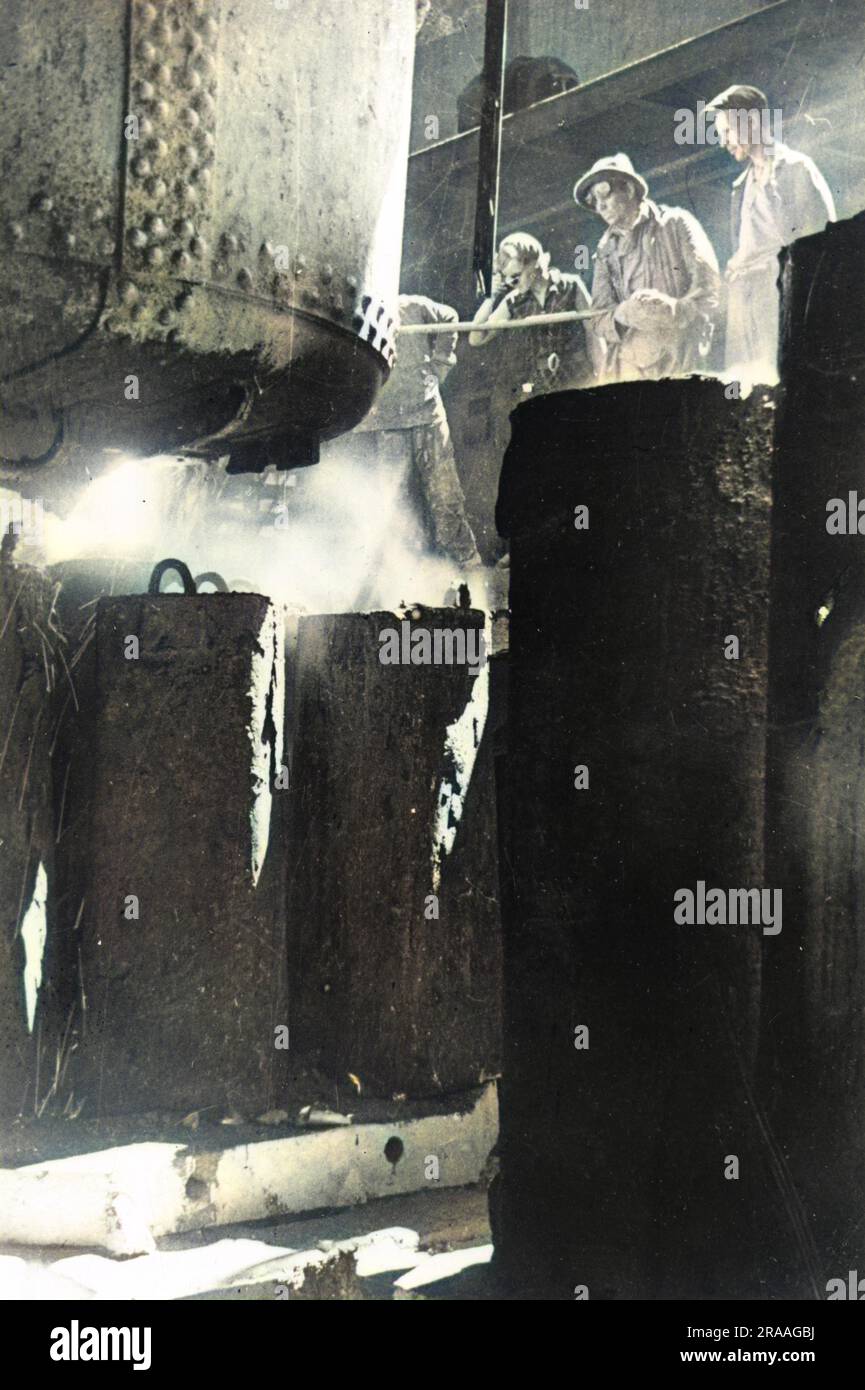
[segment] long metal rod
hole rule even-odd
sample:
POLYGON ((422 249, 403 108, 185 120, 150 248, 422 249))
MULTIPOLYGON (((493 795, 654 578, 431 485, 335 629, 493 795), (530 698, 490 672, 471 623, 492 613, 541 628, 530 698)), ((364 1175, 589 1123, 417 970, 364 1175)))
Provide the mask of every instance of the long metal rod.
POLYGON ((530 328, 550 324, 576 322, 592 319, 609 310, 586 310, 542 314, 516 319, 511 319, 494 322, 488 321, 480 323, 470 321, 430 324, 412 324, 399 327, 396 331, 401 335, 444 334, 465 333, 476 331, 483 334, 503 330, 530 328))
POLYGON ((478 156, 478 173, 473 252, 473 268, 476 292, 483 298, 490 293, 495 251, 501 143, 501 132, 508 0, 487 0, 486 7, 481 114, 478 156))

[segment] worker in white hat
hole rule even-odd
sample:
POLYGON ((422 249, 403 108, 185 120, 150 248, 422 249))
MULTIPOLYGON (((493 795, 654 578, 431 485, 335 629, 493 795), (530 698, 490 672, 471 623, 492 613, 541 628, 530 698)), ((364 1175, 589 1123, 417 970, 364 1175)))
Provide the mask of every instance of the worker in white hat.
POLYGON ((597 376, 602 381, 676 376, 700 369, 709 351, 719 302, 720 280, 716 255, 700 222, 684 209, 657 204, 649 198, 647 182, 635 170, 628 155, 621 153, 598 160, 575 184, 574 201, 593 210, 607 225, 594 257, 592 308, 605 311, 587 324, 587 335, 597 376))

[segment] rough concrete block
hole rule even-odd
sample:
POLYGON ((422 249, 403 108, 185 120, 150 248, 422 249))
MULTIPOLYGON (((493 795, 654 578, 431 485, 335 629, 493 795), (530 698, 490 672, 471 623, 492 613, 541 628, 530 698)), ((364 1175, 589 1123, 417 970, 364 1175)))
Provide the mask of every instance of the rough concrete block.
MULTIPOLYGON (((401 627, 393 613, 309 617, 300 623, 296 665, 292 821, 288 843, 292 1048, 344 1087, 352 1072, 368 1094, 422 1096, 464 1089, 499 1070, 500 958, 491 727, 497 717, 497 689, 490 722, 490 685, 499 685, 493 662, 475 676, 467 665, 382 665, 380 632, 401 627)), ((481 613, 429 609, 411 624, 412 629, 482 630, 481 613)))
POLYGON ((759 1002, 760 926, 677 925, 673 917, 678 889, 764 887, 762 836, 769 517, 768 474, 774 412, 770 395, 729 402, 720 383, 694 379, 552 395, 519 407, 501 481, 497 524, 512 543, 508 791, 502 850, 510 888, 503 903, 505 997, 501 1161, 492 1208, 498 1274, 563 1299, 585 1284, 592 1299, 742 1296, 771 1274, 754 1217, 771 1183, 751 1107, 759 1002), (724 1180, 725 1155, 740 1156, 741 1180, 724 1180), (738 659, 724 656, 729 636, 739 639, 738 659))
POLYGON ((812 1247, 814 1281, 825 1298, 827 1281, 865 1266, 865 1009, 865 870, 862 853, 865 816, 865 538, 859 529, 858 498, 865 500, 862 463, 865 452, 865 398, 861 379, 865 354, 865 214, 795 243, 786 253, 782 274, 781 386, 773 474, 774 489, 767 780, 767 860, 772 879, 784 889, 784 934, 767 944, 761 1067, 763 1088, 812 1247))
POLYGON ((174 1112, 220 1104, 253 1114, 279 1101, 286 1052, 275 1047, 275 1029, 286 1025, 281 835, 270 831, 279 793, 272 790, 281 762, 282 633, 269 600, 256 595, 216 594, 100 599, 93 640, 83 660, 81 709, 64 736, 68 767, 62 861, 67 970, 80 992, 75 1088, 89 1115, 160 1110, 174 1112))
POLYGON ((50 1085, 54 1066, 56 1042, 53 1012, 46 1004, 50 945, 54 863, 54 838, 51 813, 52 692, 57 681, 59 665, 55 653, 59 641, 52 614, 52 587, 38 570, 0 561, 0 842, 0 1114, 34 1113, 50 1085), (30 1013, 24 984, 27 966, 30 1013))

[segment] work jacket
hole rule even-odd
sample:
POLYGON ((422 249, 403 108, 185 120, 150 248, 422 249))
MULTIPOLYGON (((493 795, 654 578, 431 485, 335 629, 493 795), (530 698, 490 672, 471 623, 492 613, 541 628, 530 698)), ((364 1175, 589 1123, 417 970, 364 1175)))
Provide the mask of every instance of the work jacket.
POLYGON ((615 379, 622 371, 633 343, 648 336, 644 331, 622 327, 615 319, 615 309, 640 289, 654 289, 677 301, 674 319, 664 329, 650 375, 676 375, 695 369, 708 352, 720 296, 720 279, 716 255, 702 226, 694 216, 684 209, 656 204, 648 198, 643 201, 637 221, 626 233, 609 227, 602 236, 595 253, 592 298, 592 309, 606 311, 590 322, 588 337, 597 376, 615 379))
MULTIPOLYGON (((502 361, 509 361, 507 371, 520 388, 530 386, 535 393, 586 385, 591 373, 583 321, 575 321, 562 324, 550 324, 498 334, 504 339, 502 361)), ((590 310, 591 298, 580 276, 566 273, 551 266, 544 282, 544 295, 542 304, 533 289, 507 300, 510 319, 520 319, 541 315, 590 310)))

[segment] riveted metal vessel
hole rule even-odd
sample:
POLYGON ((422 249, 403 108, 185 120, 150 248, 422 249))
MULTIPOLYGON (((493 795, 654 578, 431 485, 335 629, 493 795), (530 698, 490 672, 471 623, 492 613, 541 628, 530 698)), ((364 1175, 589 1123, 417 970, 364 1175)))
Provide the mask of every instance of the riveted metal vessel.
POLYGON ((215 457, 230 452, 242 468, 312 461, 319 437, 336 435, 362 419, 392 362, 410 109, 415 7, 411 0, 159 0, 5 0, 0 17, 0 235, 6 244, 0 262, 0 457, 19 472, 77 449, 119 448, 144 453, 184 449, 215 457))

